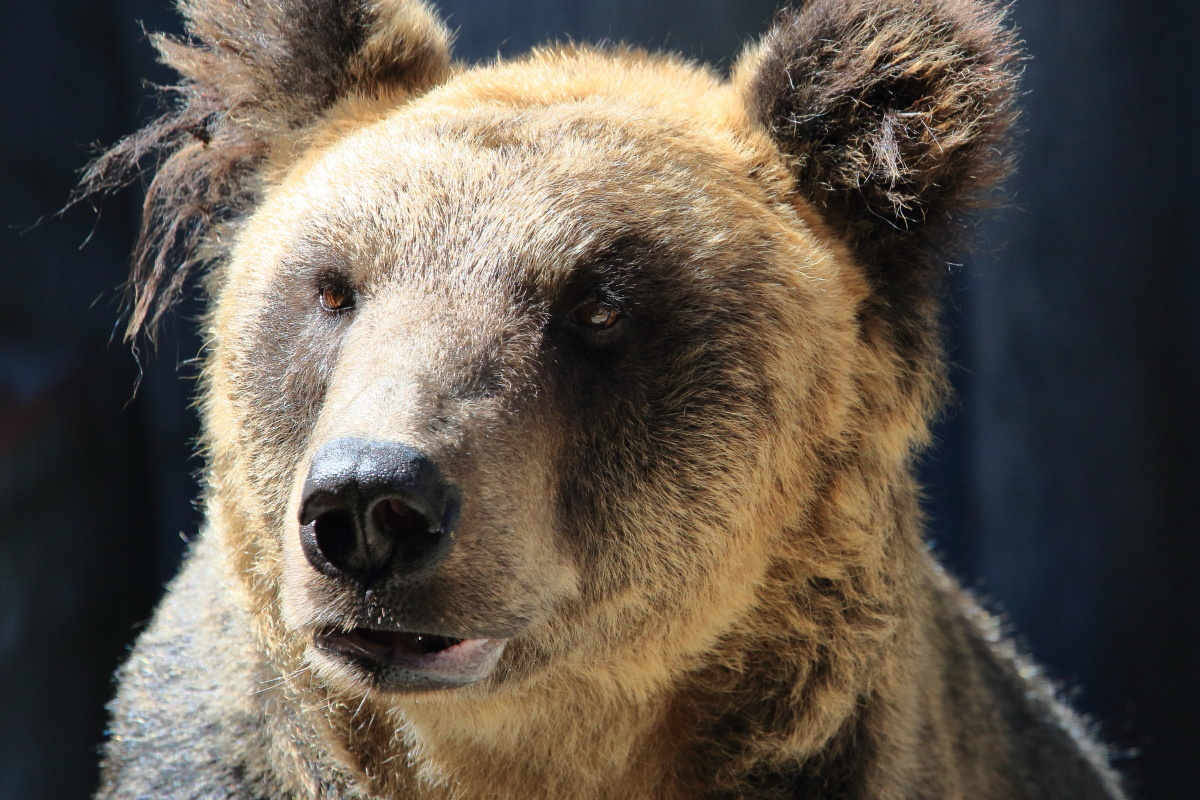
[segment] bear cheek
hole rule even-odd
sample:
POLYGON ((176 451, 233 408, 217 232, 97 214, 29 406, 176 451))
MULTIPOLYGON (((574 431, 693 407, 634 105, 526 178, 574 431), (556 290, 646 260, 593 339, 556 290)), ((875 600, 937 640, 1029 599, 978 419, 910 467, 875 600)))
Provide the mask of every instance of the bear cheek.
MULTIPOLYGON (((252 578, 256 593, 270 586, 281 587, 284 616, 297 607, 286 574, 296 571, 284 538, 294 531, 290 507, 295 479, 327 393, 329 378, 343 342, 344 332, 314 311, 309 287, 283 266, 275 254, 250 246, 223 268, 215 300, 213 370, 222 380, 211 385, 205 423, 214 458, 213 504, 228 521, 232 547, 246 565, 243 573, 252 578), (223 492, 223 486, 240 486, 233 497, 223 492), (230 296, 244 298, 243 302, 222 302, 230 296)), ((259 603, 266 614, 280 598, 263 596, 259 603)), ((281 240, 283 234, 264 235, 260 232, 255 241, 281 240)))
POLYGON ((280 519, 286 511, 297 469, 306 451, 326 395, 332 365, 336 363, 342 342, 341 333, 290 297, 275 295, 265 300, 257 317, 245 327, 246 344, 236 348, 238 354, 230 358, 231 389, 228 400, 237 426, 237 456, 243 460, 242 471, 260 501, 262 511, 271 518, 280 519))
MULTIPOLYGON (((745 523, 759 501, 752 495, 770 478, 739 466, 755 462, 768 436, 771 400, 765 380, 741 348, 754 339, 745 328, 750 315, 737 308, 720 309, 698 296, 685 305, 709 310, 678 317, 664 313, 661 323, 639 333, 640 346, 616 363, 592 363, 558 381, 564 443, 556 470, 560 483, 559 527, 580 568, 583 603, 577 621, 594 632, 578 639, 598 657, 609 659, 619 652, 637 652, 649 658, 648 649, 676 647, 693 650, 711 627, 707 621, 692 631, 660 631, 661 626, 679 618, 680 609, 705 609, 713 628, 725 624, 724 605, 744 606, 743 591, 724 598, 712 587, 733 582, 750 587, 763 566, 740 555, 747 548, 745 523)), ((670 308, 670 301, 656 303, 658 309, 670 308)))

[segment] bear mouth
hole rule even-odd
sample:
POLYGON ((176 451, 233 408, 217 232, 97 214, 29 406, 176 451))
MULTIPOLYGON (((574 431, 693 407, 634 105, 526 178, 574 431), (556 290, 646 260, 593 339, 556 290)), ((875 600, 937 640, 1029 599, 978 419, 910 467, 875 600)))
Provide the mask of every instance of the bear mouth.
POLYGON ((313 640, 314 647, 327 657, 366 672, 377 687, 392 690, 419 688, 446 688, 474 683, 488 676, 494 668, 508 639, 461 638, 429 633, 376 629, 359 627, 348 631, 329 630, 316 633, 313 640))

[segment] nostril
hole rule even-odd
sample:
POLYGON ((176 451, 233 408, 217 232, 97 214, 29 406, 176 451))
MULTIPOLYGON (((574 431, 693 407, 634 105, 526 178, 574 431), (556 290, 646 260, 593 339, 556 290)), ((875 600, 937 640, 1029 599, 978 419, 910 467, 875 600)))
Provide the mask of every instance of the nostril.
POLYGON ((424 515, 397 499, 388 499, 377 502, 371 513, 373 523, 382 535, 394 540, 406 539, 428 533, 431 527, 424 515))
POLYGON ((352 513, 347 509, 342 508, 327 511, 317 516, 311 524, 316 546, 327 562, 336 569, 343 572, 353 571, 358 538, 352 513))
POLYGON ((399 499, 390 498, 379 501, 371 509, 372 526, 382 540, 394 543, 395 549, 394 556, 397 562, 409 570, 416 568, 430 556, 439 550, 444 536, 441 526, 432 522, 426 515, 399 499))

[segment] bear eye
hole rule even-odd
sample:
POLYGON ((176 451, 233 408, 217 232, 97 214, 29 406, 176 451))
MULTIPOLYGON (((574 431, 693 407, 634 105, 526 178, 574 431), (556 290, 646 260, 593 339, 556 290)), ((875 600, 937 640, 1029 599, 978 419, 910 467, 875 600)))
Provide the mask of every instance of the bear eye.
POLYGON ((622 315, 621 309, 613 304, 593 299, 587 301, 576 308, 572 315, 572 319, 575 323, 585 327, 601 330, 611 328, 618 322, 622 315))
POLYGON ((352 289, 342 282, 328 282, 319 287, 318 296, 321 307, 326 311, 332 313, 344 312, 352 309, 355 304, 355 295, 352 289))

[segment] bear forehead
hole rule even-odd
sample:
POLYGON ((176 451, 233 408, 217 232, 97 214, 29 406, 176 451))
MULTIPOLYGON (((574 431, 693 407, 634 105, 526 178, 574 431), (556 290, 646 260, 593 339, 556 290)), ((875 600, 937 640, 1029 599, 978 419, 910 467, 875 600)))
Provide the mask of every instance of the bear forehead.
POLYGON ((315 243, 335 251, 352 266, 422 259, 425 263, 511 260, 556 272, 615 242, 632 237, 704 259, 737 260, 738 244, 756 246, 773 235, 796 232, 781 220, 763 183, 752 177, 755 161, 733 136, 710 135, 670 111, 636 105, 614 108, 605 101, 575 98, 530 108, 499 104, 449 105, 434 98, 405 107, 314 149, 285 179, 264 205, 259 215, 271 230, 262 237, 281 246, 268 261, 278 261, 315 243))
POLYGON ((719 140, 698 135, 679 122, 639 108, 615 109, 598 101, 575 101, 542 108, 480 107, 467 109, 427 105, 399 109, 387 118, 347 134, 327 146, 315 148, 286 178, 283 186, 299 193, 308 209, 357 211, 383 206, 398 208, 435 201, 444 207, 451 197, 467 202, 504 199, 504 191, 517 188, 527 197, 555 201, 556 206, 599 202, 596 211, 637 205, 640 214, 648 209, 647 192, 661 192, 657 206, 695 194, 713 196, 723 190, 763 196, 761 189, 747 178, 753 166, 745 154, 719 140))
POLYGON ((413 209, 421 205, 475 204, 481 214, 504 198, 505 189, 517 189, 530 203, 536 199, 561 207, 588 203, 593 216, 625 208, 648 211, 648 192, 660 194, 656 205, 670 207, 672 199, 686 203, 721 188, 766 200, 762 182, 747 179, 762 167, 771 148, 750 123, 730 87, 703 68, 634 51, 568 50, 541 51, 520 62, 462 71, 453 80, 414 101, 384 110, 361 99, 349 101, 331 114, 329 122, 309 139, 311 146, 284 175, 283 190, 299 192, 298 202, 311 212, 360 214, 371 208, 413 209))

